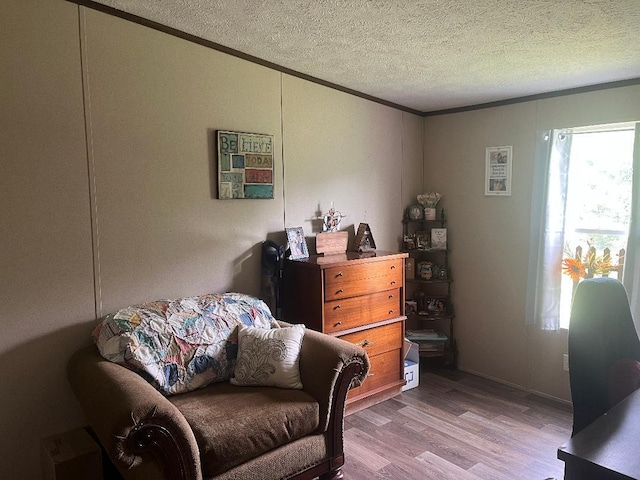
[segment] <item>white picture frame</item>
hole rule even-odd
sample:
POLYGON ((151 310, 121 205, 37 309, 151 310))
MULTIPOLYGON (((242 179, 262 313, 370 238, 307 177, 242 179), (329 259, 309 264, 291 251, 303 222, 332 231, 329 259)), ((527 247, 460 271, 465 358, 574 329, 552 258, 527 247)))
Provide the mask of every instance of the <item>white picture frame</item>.
POLYGON ((499 147, 490 147, 486 148, 485 165, 485 196, 511 196, 512 160, 513 146, 501 146, 499 147))
POLYGON ((290 228, 285 228, 289 246, 290 254, 289 258, 294 260, 308 258, 309 256, 308 248, 302 227, 294 227, 290 228))
POLYGON ((431 249, 438 250, 447 250, 447 228, 431 228, 431 249))

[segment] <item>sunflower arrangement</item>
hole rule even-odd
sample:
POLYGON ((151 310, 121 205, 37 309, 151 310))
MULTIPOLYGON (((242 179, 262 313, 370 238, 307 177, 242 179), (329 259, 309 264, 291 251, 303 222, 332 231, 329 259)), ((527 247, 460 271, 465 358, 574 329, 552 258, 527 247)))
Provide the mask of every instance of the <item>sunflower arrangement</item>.
POLYGON ((601 256, 597 256, 591 242, 588 242, 589 248, 583 257, 580 250, 576 251, 575 256, 571 251, 568 245, 565 246, 564 252, 566 256, 562 262, 562 272, 570 277, 574 282, 584 278, 591 278, 595 275, 607 274, 616 268, 611 263, 610 257, 601 256))

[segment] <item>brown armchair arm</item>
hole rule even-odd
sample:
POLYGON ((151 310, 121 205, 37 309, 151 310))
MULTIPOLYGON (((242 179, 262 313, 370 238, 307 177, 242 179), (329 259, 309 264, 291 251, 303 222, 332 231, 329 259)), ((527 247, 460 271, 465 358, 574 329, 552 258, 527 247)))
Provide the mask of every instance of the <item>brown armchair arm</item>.
MULTIPOLYGON (((313 396, 318 401, 320 408, 319 431, 327 431, 333 410, 337 407, 342 410, 348 389, 352 386, 359 386, 364 380, 369 370, 369 359, 364 349, 348 342, 307 328, 302 345, 299 364, 301 380, 305 391, 313 396), (338 400, 342 405, 333 405, 338 400)), ((335 413, 340 416, 342 422, 343 410, 335 413)), ((289 324, 280 322, 283 327, 289 324)))
POLYGON ((68 377, 73 390, 89 422, 113 463, 127 479, 158 479, 161 473, 166 479, 202 480, 198 446, 189 424, 173 404, 135 372, 103 359, 94 345, 75 352, 68 364, 68 377))

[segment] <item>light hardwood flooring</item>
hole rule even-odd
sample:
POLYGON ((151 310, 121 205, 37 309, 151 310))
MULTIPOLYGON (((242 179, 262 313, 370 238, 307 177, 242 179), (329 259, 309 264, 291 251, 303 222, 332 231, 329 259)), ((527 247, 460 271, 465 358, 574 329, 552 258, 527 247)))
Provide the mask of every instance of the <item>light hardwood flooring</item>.
POLYGON ((345 480, 402 479, 439 480, 538 480, 563 478, 564 463, 556 458, 557 448, 568 440, 571 432, 572 416, 571 406, 460 371, 422 369, 419 387, 404 392, 398 396, 348 416, 345 420, 345 465, 343 469, 345 480))

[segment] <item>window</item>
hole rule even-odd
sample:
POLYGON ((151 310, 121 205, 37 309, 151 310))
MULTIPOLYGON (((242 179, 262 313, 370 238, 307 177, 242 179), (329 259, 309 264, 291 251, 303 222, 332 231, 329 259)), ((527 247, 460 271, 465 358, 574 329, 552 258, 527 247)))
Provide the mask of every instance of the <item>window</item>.
POLYGON ((548 329, 568 328, 574 281, 561 273, 562 260, 581 245, 584 257, 591 245, 596 249, 596 256, 601 256, 606 248, 610 248, 613 265, 618 263, 618 251, 627 247, 633 200, 633 165, 635 124, 616 124, 593 127, 585 127, 541 132, 536 159, 536 170, 534 176, 534 194, 532 208, 531 251, 529 265, 529 283, 527 301, 527 322, 548 329))
MULTIPOLYGON (((625 125, 596 128, 573 129, 569 157, 569 164, 566 201, 564 238, 566 248, 572 254, 581 245, 584 258, 590 246, 595 248, 597 257, 602 256, 606 247, 611 251, 611 263, 617 266, 619 251, 626 249, 628 236, 632 198, 632 181, 634 132, 633 125, 625 125)), ((560 328, 568 328, 573 287, 573 280, 568 276, 563 274, 561 283, 560 328)), ((610 275, 616 277, 616 272, 610 275)))

